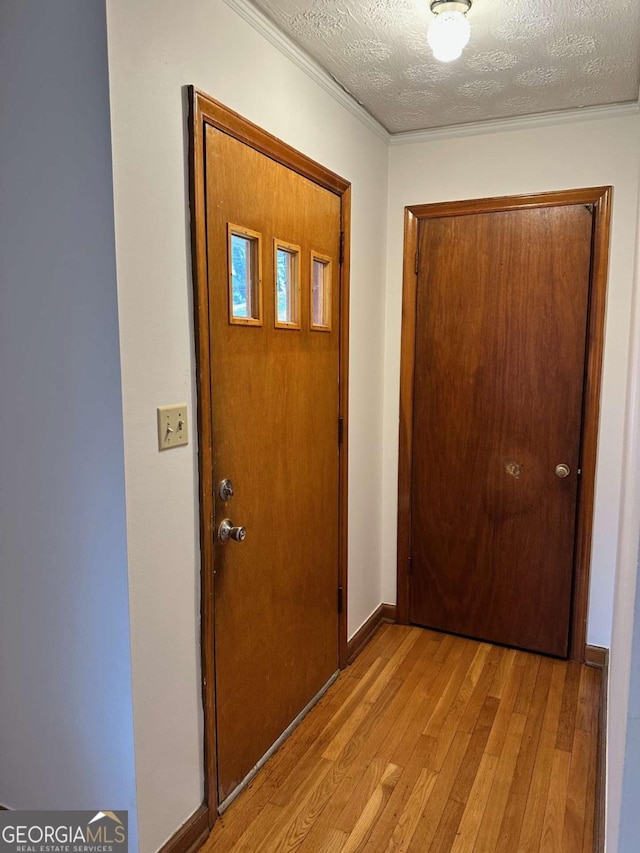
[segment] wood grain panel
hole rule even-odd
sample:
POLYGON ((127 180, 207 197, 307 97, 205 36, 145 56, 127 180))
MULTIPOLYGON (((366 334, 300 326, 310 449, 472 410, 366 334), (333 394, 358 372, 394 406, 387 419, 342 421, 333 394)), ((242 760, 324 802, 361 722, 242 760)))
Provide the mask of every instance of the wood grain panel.
POLYGON ((570 658, 583 662, 585 651, 592 522, 599 405, 612 191, 610 187, 595 187, 529 195, 412 206, 405 210, 405 245, 403 283, 403 311, 400 398, 400 439, 398 497, 398 603, 397 620, 402 623, 408 622, 411 540, 411 499, 413 434, 411 428, 413 413, 414 378, 417 234, 419 223, 443 217, 466 217, 473 214, 500 212, 532 211, 551 207, 584 205, 594 212, 593 251, 589 283, 589 301, 584 391, 582 413, 582 442, 581 461, 582 473, 578 487, 578 510, 576 515, 574 577, 571 607, 570 658))
MULTIPOLYGON (((207 242, 206 157, 205 142, 208 128, 215 128, 227 136, 266 156, 270 162, 280 164, 338 199, 339 214, 336 229, 336 244, 331 248, 336 260, 333 285, 335 330, 339 336, 337 380, 339 384, 338 413, 342 421, 344 438, 338 450, 338 584, 342 589, 343 609, 338 615, 338 662, 346 667, 347 647, 346 605, 348 593, 347 585, 348 387, 350 222, 351 199, 349 182, 284 143, 194 88, 189 86, 189 148, 191 220, 198 399, 198 427, 200 495, 202 649, 205 761, 205 796, 211 824, 216 820, 218 803, 217 778, 216 710, 214 642, 214 575, 216 568, 214 549, 214 478, 212 400, 213 379, 211 368, 208 246, 207 242)), ((335 435, 335 423, 330 431, 335 435)))
POLYGON ((339 299, 331 299, 331 331, 317 333, 309 329, 312 252, 333 259, 331 294, 339 295, 340 198, 220 131, 206 129, 209 303, 212 376, 213 463, 217 481, 229 476, 236 492, 228 504, 216 497, 215 526, 227 515, 248 529, 246 542, 216 544, 215 608, 216 692, 219 797, 224 800, 338 668, 338 537, 339 299), (261 327, 229 324, 227 226, 228 222, 262 234, 264 323, 261 327), (273 240, 277 236, 301 247, 301 329, 292 335, 275 327, 273 240))
POLYGON ((561 656, 568 653, 573 567, 592 227, 592 214, 583 204, 432 219, 420 224, 414 391, 411 524, 412 563, 410 617, 414 623, 561 656), (567 463, 572 473, 562 481, 553 472, 558 463, 567 463))

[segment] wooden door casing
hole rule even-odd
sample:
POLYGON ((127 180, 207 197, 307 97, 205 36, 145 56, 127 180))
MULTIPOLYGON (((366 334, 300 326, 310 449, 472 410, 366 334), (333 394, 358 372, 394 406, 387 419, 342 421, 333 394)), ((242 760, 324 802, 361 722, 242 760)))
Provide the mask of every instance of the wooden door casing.
POLYGON ((215 611, 214 607, 215 535, 214 510, 213 431, 211 416, 211 367, 206 214, 206 154, 205 141, 207 128, 216 128, 339 196, 342 237, 339 286, 334 298, 339 307, 339 413, 343 426, 343 439, 338 449, 339 467, 339 566, 338 581, 342 590, 343 607, 339 615, 338 658, 341 667, 346 665, 347 645, 346 625, 347 581, 348 393, 350 228, 350 183, 194 88, 189 86, 190 187, 192 219, 192 247, 194 286, 198 405, 199 470, 201 561, 201 636, 205 767, 205 805, 208 811, 210 827, 216 821, 218 810, 216 735, 215 659, 213 645, 215 611))
POLYGON ((593 506, 600 380, 608 255, 611 190, 607 187, 521 196, 417 206, 405 209, 405 239, 401 381, 398 529, 398 622, 409 622, 409 558, 411 554, 411 483, 414 437, 414 379, 416 335, 417 284, 416 265, 419 226, 424 221, 446 217, 465 217, 469 215, 499 211, 522 211, 571 205, 587 205, 593 212, 592 261, 588 284, 587 348, 582 416, 580 465, 582 473, 578 487, 578 510, 576 520, 573 586, 570 603, 571 615, 570 658, 583 660, 586 637, 586 613, 588 592, 591 521, 593 506))

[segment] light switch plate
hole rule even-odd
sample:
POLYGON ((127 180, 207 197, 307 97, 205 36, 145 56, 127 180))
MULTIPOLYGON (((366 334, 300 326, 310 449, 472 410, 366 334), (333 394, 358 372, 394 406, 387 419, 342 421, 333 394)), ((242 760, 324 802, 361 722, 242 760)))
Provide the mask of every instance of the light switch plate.
POLYGON ((159 450, 169 449, 178 446, 188 444, 188 413, 186 404, 175 405, 158 407, 157 411, 158 421, 158 430, 159 450))

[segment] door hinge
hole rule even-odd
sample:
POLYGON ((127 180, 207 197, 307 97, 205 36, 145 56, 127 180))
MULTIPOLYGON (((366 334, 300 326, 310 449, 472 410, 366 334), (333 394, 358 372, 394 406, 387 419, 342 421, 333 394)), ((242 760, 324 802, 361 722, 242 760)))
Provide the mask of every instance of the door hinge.
POLYGON ((419 265, 419 255, 417 251, 415 255, 415 260, 414 269, 415 275, 418 275, 419 265))
POLYGON ((407 574, 410 575, 413 573, 413 558, 410 554, 407 559, 407 574))
POLYGON ((339 265, 343 265, 344 261, 344 240, 345 238, 344 231, 340 231, 339 255, 339 265))
POLYGON ((344 424, 343 417, 338 417, 338 444, 342 446, 344 435, 344 424))
POLYGON ((343 587, 339 586, 337 592, 337 603, 338 613, 342 613, 343 609, 343 587))

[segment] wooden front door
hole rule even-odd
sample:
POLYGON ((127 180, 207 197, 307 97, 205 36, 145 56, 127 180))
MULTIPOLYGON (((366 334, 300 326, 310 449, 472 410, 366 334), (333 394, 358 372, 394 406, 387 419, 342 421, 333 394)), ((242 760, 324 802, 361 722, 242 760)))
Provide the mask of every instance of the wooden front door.
POLYGON ((417 624, 559 656, 567 656, 571 613, 577 500, 581 461, 581 437, 594 205, 568 204, 429 218, 419 222, 413 402, 409 621, 417 624))
POLYGON ((339 374, 341 197, 215 127, 205 126, 207 266, 214 508, 214 636, 218 799, 223 802, 338 669, 339 431, 339 374), (220 540, 220 525, 227 519, 240 530, 233 530, 227 542, 220 540), (233 496, 221 494, 221 481, 232 482, 233 496))

